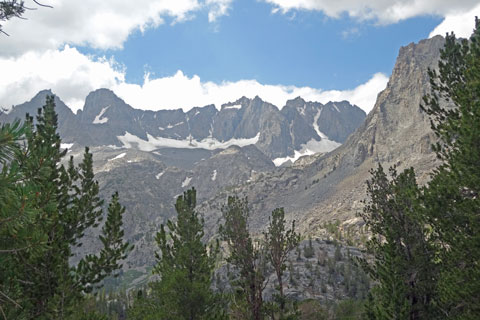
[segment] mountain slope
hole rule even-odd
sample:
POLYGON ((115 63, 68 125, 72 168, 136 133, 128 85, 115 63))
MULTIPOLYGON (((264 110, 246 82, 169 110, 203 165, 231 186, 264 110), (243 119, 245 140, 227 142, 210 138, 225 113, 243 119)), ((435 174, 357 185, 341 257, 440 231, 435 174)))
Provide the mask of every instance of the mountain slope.
MULTIPOLYGON (((336 220, 351 223, 355 221, 355 215, 362 207, 360 201, 365 198, 365 182, 369 177, 369 170, 377 166, 379 162, 386 167, 396 164, 400 169, 414 165, 421 181, 428 179, 428 173, 436 164, 434 155, 429 146, 434 140, 428 117, 419 108, 422 98, 429 91, 428 68, 436 68, 439 57, 439 49, 444 45, 444 39, 439 36, 427 40, 401 48, 393 71, 386 89, 379 94, 375 106, 364 122, 347 140, 344 144, 335 150, 310 162, 306 161, 306 165, 280 169, 237 188, 234 192, 247 196, 252 209, 251 228, 257 232, 263 229, 268 221, 269 214, 275 207, 284 207, 290 218, 299 221, 300 228, 305 232, 313 234, 320 234, 324 232, 323 227, 324 222, 336 220)), ((226 200, 219 197, 203 204, 201 209, 205 212, 215 211, 216 204, 226 200)), ((219 214, 217 212, 209 222, 212 229, 219 214)))
MULTIPOLYGON (((108 90, 103 89, 93 92, 87 98, 84 110, 75 116, 58 100, 60 132, 65 142, 93 145, 95 168, 103 195, 106 199, 117 189, 126 208, 125 225, 127 238, 137 247, 127 260, 126 268, 142 268, 153 263, 155 246, 153 236, 165 219, 174 217, 174 198, 192 185, 198 191, 199 210, 205 219, 208 236, 213 236, 217 231, 221 207, 227 196, 234 193, 248 197, 252 210, 250 226, 254 232, 263 231, 272 209, 283 206, 289 218, 297 220, 303 233, 318 235, 325 231, 322 223, 337 220, 345 224, 355 223, 355 213, 362 208, 360 202, 365 196, 365 182, 369 175, 368 171, 380 162, 386 167, 394 164, 400 167, 414 166, 423 182, 428 178, 428 171, 435 166, 435 157, 429 147, 434 138, 430 130, 429 118, 418 109, 423 96, 429 89, 427 68, 435 68, 444 39, 439 36, 400 48, 398 58, 386 89, 379 94, 375 106, 362 124, 359 119, 362 113, 346 102, 322 104, 304 101, 300 98, 292 100, 281 110, 259 98, 252 99, 242 98, 217 110, 214 106, 193 109, 186 113, 181 110, 143 111, 130 107, 108 90), (358 128, 340 147, 326 154, 312 156, 290 167, 277 168, 272 164, 272 160, 293 155, 313 140, 318 145, 336 139, 340 142, 359 124, 358 128), (245 144, 237 147, 231 142, 240 142, 245 144), (177 143, 166 148, 163 143, 177 143)), ((47 92, 42 92, 30 102, 16 108, 9 114, 0 116, 2 122, 27 111, 33 114, 47 92)), ((70 155, 80 155, 80 148, 72 148, 70 155)), ((86 246, 94 246, 94 231, 91 240, 86 246)))

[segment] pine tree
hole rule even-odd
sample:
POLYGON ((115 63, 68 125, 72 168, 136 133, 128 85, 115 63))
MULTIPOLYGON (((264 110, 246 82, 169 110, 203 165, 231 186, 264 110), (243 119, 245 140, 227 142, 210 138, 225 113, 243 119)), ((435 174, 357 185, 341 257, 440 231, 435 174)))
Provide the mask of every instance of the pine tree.
POLYGON ((1 251, 0 270, 6 272, 8 277, 0 276, 2 292, 8 292, 9 303, 5 304, 4 312, 9 318, 46 319, 56 318, 63 319, 72 314, 76 302, 81 301, 83 293, 89 292, 95 287, 101 285, 101 281, 119 267, 118 261, 126 256, 127 246, 123 241, 123 235, 121 217, 124 210, 118 203, 118 196, 114 195, 107 219, 100 238, 103 244, 103 248, 99 256, 87 255, 76 267, 69 264, 73 246, 81 246, 81 240, 86 230, 99 225, 103 212, 101 208, 103 203, 98 196, 98 183, 93 179, 92 158, 87 147, 82 165, 76 168, 71 158, 67 170, 60 162, 67 152, 60 148, 61 141, 57 131, 57 116, 54 109, 54 97, 48 96, 44 108, 39 110, 36 127, 33 123, 33 118, 27 115, 25 126, 25 146, 16 151, 9 162, 4 162, 1 179, 5 179, 9 182, 0 188, 2 195, 7 193, 9 197, 0 200, 2 206, 1 213, 5 223, 0 225, 1 243, 10 249, 1 251))
POLYGON ((397 174, 395 167, 390 169, 391 181, 380 164, 378 169, 372 172, 372 179, 367 182, 367 193, 369 199, 361 216, 372 233, 372 238, 367 243, 367 247, 374 257, 373 262, 362 261, 363 267, 377 284, 370 292, 371 298, 367 303, 367 313, 369 319, 418 319, 431 318, 434 310, 433 305, 435 290, 437 265, 433 263, 435 256, 435 245, 428 239, 430 233, 425 221, 425 212, 421 199, 421 191, 418 186, 413 168, 404 170, 401 174, 397 174))
POLYGON ((433 229, 435 240, 442 245, 440 259, 442 268, 439 285, 440 299, 438 303, 444 317, 463 319, 480 319, 480 21, 476 18, 475 23, 476 27, 470 40, 458 40, 453 33, 447 34, 445 46, 441 51, 441 59, 439 63, 439 71, 429 70, 432 92, 424 98, 422 109, 428 113, 432 120, 432 129, 440 140, 433 148, 443 163, 434 173, 431 181, 425 191, 429 222, 433 229), (449 106, 445 107, 445 100, 449 106))
MULTIPOLYGON (((24 1, 14 0, 0 0, 0 22, 6 21, 15 18, 21 18, 26 9, 34 10, 33 9, 25 6, 24 1)), ((36 0, 33 0, 33 2, 42 7, 47 7, 52 8, 51 6, 42 4, 36 0)), ((0 32, 8 36, 8 33, 4 32, 1 23, 0 25, 0 32)))
MULTIPOLYGON (((24 12, 25 12, 25 8, 24 1, 10 0, 2 0, 4 1, 0 1, 0 21, 6 21, 12 18, 17 17, 21 17, 24 12)), ((2 30, 2 26, 0 23, 0 33, 2 33, 7 34, 2 30)))
POLYGON ((1 170, 0 177, 0 318, 11 318, 25 314, 22 310, 24 307, 20 282, 21 278, 19 271, 22 267, 16 258, 19 253, 26 251, 31 255, 42 256, 47 238, 43 231, 35 228, 34 221, 38 212, 34 207, 35 192, 32 183, 22 183, 23 178, 18 163, 11 161, 17 158, 22 151, 20 142, 25 136, 27 126, 17 121, 11 125, 5 123, 0 129, 0 166, 1 170))
MULTIPOLYGON (((151 285, 153 292, 150 300, 144 301, 135 309, 141 308, 147 304, 156 303, 156 306, 151 306, 151 314, 147 316, 153 319, 213 319, 220 317, 221 313, 216 307, 216 297, 211 288, 212 278, 218 247, 209 248, 202 240, 204 233, 204 221, 195 210, 196 202, 196 191, 193 187, 177 198, 175 206, 177 213, 177 220, 175 224, 171 219, 167 223, 168 231, 163 224, 156 236, 156 241, 159 247, 159 251, 156 255, 158 261, 153 271, 160 276, 160 280, 151 285)), ((139 312, 142 317, 140 310, 132 310, 132 315, 139 312)))
POLYGON ((235 284, 240 290, 240 294, 245 300, 248 311, 246 317, 253 320, 263 319, 264 305, 262 294, 266 285, 265 278, 265 255, 264 248, 260 244, 255 246, 248 229, 248 223, 249 211, 247 199, 241 199, 236 196, 229 196, 226 204, 222 209, 222 214, 225 222, 220 228, 220 233, 224 241, 226 241, 230 252, 227 262, 231 263, 239 273, 239 278, 235 284))
POLYGON ((286 312, 286 299, 284 294, 283 279, 283 274, 286 269, 286 263, 289 252, 299 245, 300 235, 295 232, 295 221, 292 222, 290 229, 286 230, 286 223, 284 209, 282 208, 278 208, 272 211, 270 222, 267 230, 264 234, 265 238, 266 254, 268 262, 272 265, 276 275, 278 283, 278 297, 277 297, 279 308, 279 319, 284 319, 286 312))

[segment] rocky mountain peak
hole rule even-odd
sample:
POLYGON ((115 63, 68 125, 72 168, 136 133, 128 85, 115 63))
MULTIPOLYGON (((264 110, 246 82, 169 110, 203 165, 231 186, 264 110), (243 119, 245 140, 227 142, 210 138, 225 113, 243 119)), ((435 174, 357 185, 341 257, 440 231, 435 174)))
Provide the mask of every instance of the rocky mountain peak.
POLYGON ((299 107, 303 106, 306 102, 302 97, 299 96, 293 99, 288 100, 287 99, 286 106, 299 107))
MULTIPOLYGON (((302 166, 296 166, 272 172, 268 176, 259 178, 247 186, 236 188, 237 193, 247 196, 256 215, 252 215, 252 226, 261 231, 268 222, 267 213, 277 207, 284 207, 290 218, 298 220, 300 229, 311 234, 318 234, 322 232, 322 224, 327 221, 355 221, 355 214, 362 209, 361 200, 365 198, 365 181, 370 177, 369 170, 377 166, 379 162, 386 168, 392 165, 397 165, 399 170, 411 166, 415 168, 420 182, 425 182, 428 178, 430 170, 436 166, 435 155, 430 148, 435 138, 431 131, 428 117, 419 108, 422 98, 429 90, 428 68, 435 68, 438 62, 439 50, 445 41, 441 36, 415 43, 401 49, 388 85, 378 96, 375 106, 357 130, 347 138, 344 144, 330 153, 313 157, 313 161, 304 161, 302 166)), ((365 114, 361 109, 342 102, 330 102, 325 105, 306 102, 303 106, 301 99, 292 99, 282 111, 288 119, 292 119, 290 113, 296 117, 302 116, 305 122, 313 121, 312 116, 320 131, 330 138, 336 136, 335 128, 327 125, 345 119, 341 116, 354 112, 365 114)))
POLYGON ((247 98, 246 96, 242 96, 242 97, 238 99, 235 102, 231 103, 227 103, 230 105, 242 105, 242 106, 250 104, 251 100, 252 99, 247 98))
MULTIPOLYGON (((74 143, 79 146, 111 146, 131 148, 144 151, 152 151, 163 148, 203 148, 207 150, 223 149, 233 145, 245 146, 253 144, 271 160, 295 155, 298 151, 304 152, 305 145, 310 142, 316 143, 327 138, 332 130, 322 129, 325 134, 320 134, 319 121, 322 104, 311 102, 307 103, 299 97, 293 101, 302 102, 304 110, 308 104, 308 112, 294 110, 292 115, 263 100, 258 96, 252 99, 243 97, 234 102, 223 104, 218 111, 214 105, 193 108, 186 113, 182 109, 172 110, 146 111, 134 108, 127 104, 112 91, 108 89, 99 89, 92 92, 86 97, 84 108, 75 115, 62 102, 58 105, 70 113, 68 130, 62 131, 62 138, 69 143, 74 143)), ((343 120, 336 121, 342 134, 347 135, 355 129, 342 124, 343 120)), ((45 92, 40 92, 32 104, 41 107, 44 103, 45 92)), ((363 114, 353 114, 359 118, 355 121, 359 123, 365 118, 363 114)), ((331 118, 335 119, 340 115, 332 114, 331 118)), ((339 143, 334 143, 329 149, 336 147, 339 143)), ((347 121, 349 116, 342 115, 347 121)))
POLYGON ((81 113, 81 121, 87 123, 101 124, 106 122, 105 120, 101 120, 106 118, 106 113, 108 110, 111 115, 113 110, 115 110, 115 113, 122 112, 126 112, 125 108, 126 109, 133 109, 129 106, 112 91, 108 89, 103 88, 93 91, 87 95, 83 109, 81 113))
POLYGON ((55 99, 58 100, 60 99, 53 93, 51 89, 40 90, 29 102, 26 103, 36 104, 40 104, 39 107, 44 105, 45 104, 45 100, 47 95, 54 95, 55 99))
POLYGON ((430 88, 428 70, 437 68, 440 55, 439 51, 444 45, 444 38, 439 35, 430 39, 423 40, 416 44, 412 43, 399 49, 399 54, 386 89, 379 94, 375 105, 367 118, 364 129, 360 129, 359 136, 363 135, 363 139, 371 139, 373 143, 370 149, 377 158, 382 161, 393 161, 395 156, 398 160, 408 161, 412 154, 423 154, 430 153, 430 146, 433 137, 430 128, 430 121, 428 116, 419 109, 423 96, 429 92, 430 88), (396 151, 395 155, 391 152, 393 145, 396 151))

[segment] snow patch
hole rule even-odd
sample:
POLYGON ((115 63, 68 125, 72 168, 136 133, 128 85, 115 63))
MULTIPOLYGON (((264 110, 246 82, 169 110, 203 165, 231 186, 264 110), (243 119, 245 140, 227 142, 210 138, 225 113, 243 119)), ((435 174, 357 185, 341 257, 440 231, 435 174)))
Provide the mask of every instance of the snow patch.
POLYGON ((320 131, 318 124, 318 121, 322 112, 323 108, 322 106, 321 110, 320 108, 314 118, 313 125, 314 130, 316 131, 319 136, 323 139, 328 139, 328 138, 324 133, 320 131))
POLYGON ((155 176, 157 180, 161 178, 160 177, 165 173, 163 171, 159 173, 155 176))
POLYGON ((125 158, 126 152, 125 152, 123 153, 122 153, 111 159, 108 159, 108 161, 112 161, 123 158, 124 156, 125 158))
POLYGON ((144 140, 132 134, 127 131, 124 136, 117 136, 118 140, 127 148, 136 148, 142 151, 149 152, 161 147, 194 149, 199 148, 210 150, 221 149, 225 149, 233 145, 241 147, 258 143, 260 132, 255 137, 249 138, 231 139, 225 142, 221 142, 214 138, 209 137, 199 141, 192 139, 186 139, 182 140, 162 137, 154 137, 147 133, 147 140, 144 140))
POLYGON ((120 147, 113 145, 105 145, 106 148, 115 149, 113 150, 122 149, 122 147, 120 147))
POLYGON ((104 114, 110 106, 109 106, 102 108, 101 112, 97 115, 93 121, 93 124, 103 124, 107 122, 108 120, 108 118, 107 117, 103 117, 104 114))
POLYGON ((213 172, 211 179, 213 181, 215 181, 217 176, 217 171, 216 168, 213 172))
POLYGON ((73 143, 61 143, 60 146, 61 149, 71 149, 71 147, 75 144, 73 143))
POLYGON ((303 156, 312 155, 318 153, 330 152, 342 144, 328 139, 323 139, 320 141, 314 140, 316 139, 312 139, 305 144, 302 144, 300 150, 295 150, 293 156, 273 159, 273 162, 277 167, 290 160, 293 163, 303 156))
POLYGON ((304 106, 300 108, 297 108, 297 110, 300 114, 305 115, 306 105, 305 103, 304 106))
POLYGON ((224 109, 241 109, 242 106, 240 105, 233 105, 229 106, 225 106, 224 109))
POLYGON ((211 138, 213 137, 213 121, 210 125, 209 133, 208 137, 211 138))
POLYGON ((182 183, 182 188, 183 188, 187 187, 190 183, 192 179, 191 177, 186 177, 184 181, 182 183))
POLYGON ((340 111, 334 102, 333 106, 337 112, 341 112, 340 111))
POLYGON ((170 129, 183 124, 184 123, 183 121, 172 125, 170 124, 167 125, 167 129, 170 129))

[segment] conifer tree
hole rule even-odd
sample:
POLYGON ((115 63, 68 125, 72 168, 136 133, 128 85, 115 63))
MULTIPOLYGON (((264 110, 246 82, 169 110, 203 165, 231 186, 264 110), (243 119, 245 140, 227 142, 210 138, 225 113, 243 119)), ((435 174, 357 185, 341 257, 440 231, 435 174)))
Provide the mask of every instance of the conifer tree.
POLYGON ((282 208, 278 208, 272 211, 269 225, 267 230, 264 234, 265 238, 266 254, 268 262, 272 265, 276 275, 278 283, 278 296, 277 298, 279 306, 279 319, 284 319, 286 311, 286 299, 284 294, 283 279, 283 274, 286 268, 287 257, 289 252, 299 245, 300 235, 295 232, 295 221, 292 221, 291 228, 287 230, 284 209, 282 208))
POLYGON ((24 138, 27 127, 16 120, 15 124, 3 124, 0 129, 0 256, 0 319, 11 318, 24 313, 18 311, 23 307, 21 298, 20 271, 23 265, 18 265, 17 254, 23 251, 27 251, 32 255, 43 255, 43 244, 47 241, 46 234, 41 230, 36 229, 34 223, 37 211, 33 206, 33 201, 35 197, 35 192, 32 183, 21 183, 23 178, 18 163, 10 162, 17 157, 22 150, 19 142, 24 138))
MULTIPOLYGON (((8 33, 5 32, 2 27, 2 23, 13 18, 21 18, 26 19, 22 17, 26 9, 33 10, 33 8, 26 7, 24 1, 20 0, 0 0, 0 32, 8 36, 8 33)), ((32 1, 39 6, 52 8, 51 6, 47 5, 41 3, 36 0, 32 1)))
POLYGON ((433 235, 436 241, 442 245, 439 260, 441 261, 442 271, 439 283, 440 298, 438 304, 444 317, 463 319, 480 319, 480 22, 476 17, 475 22, 476 27, 470 39, 457 40, 453 33, 447 34, 445 46, 441 51, 441 57, 438 71, 433 70, 429 71, 432 92, 424 98, 422 109, 428 113, 432 120, 432 129, 439 138, 439 142, 434 147, 438 157, 444 162, 434 173, 432 180, 425 189, 426 205, 430 224, 434 230, 433 235), (448 102, 447 108, 444 102, 448 102))
MULTIPOLYGON (((0 1, 0 22, 6 21, 12 18, 17 17, 21 17, 24 12, 25 12, 25 8, 24 1, 12 0, 4 0, 0 1)), ((7 34, 4 32, 2 28, 2 24, 0 24, 0 33, 2 33, 7 34)))
MULTIPOLYGON (((221 312, 216 307, 216 297, 211 287, 211 283, 218 247, 209 248, 202 240, 204 233, 204 221, 195 210, 196 202, 196 190, 193 188, 188 190, 178 197, 175 206, 177 213, 177 222, 167 221, 167 230, 163 224, 156 236, 156 241, 159 247, 159 251, 156 255, 158 261, 153 271, 160 276, 160 280, 151 286, 153 292, 150 300, 144 301, 135 309, 142 308, 142 306, 150 304, 151 314, 145 316, 154 319, 214 319, 221 316, 221 312), (157 306, 151 306, 152 300, 157 306)), ((142 315, 138 310, 132 310, 132 315, 136 313, 142 315)))
POLYGON ((429 232, 425 220, 425 212, 421 199, 421 191, 417 184, 413 168, 404 170, 401 174, 397 174, 395 167, 390 169, 391 181, 380 165, 376 171, 371 170, 372 178, 367 183, 367 194, 370 200, 365 204, 364 212, 360 215, 372 232, 372 237, 367 243, 367 247, 374 258, 373 262, 362 261, 363 267, 377 284, 370 292, 371 297, 367 302, 367 314, 369 319, 418 319, 431 318, 434 313, 433 305, 436 281, 435 247, 433 243, 428 240, 429 232))
POLYGON ((8 292, 8 302, 1 308, 6 317, 11 318, 42 319, 65 319, 73 313, 76 302, 82 299, 82 294, 90 291, 115 269, 121 267, 117 262, 125 257, 127 246, 123 241, 123 235, 121 217, 124 210, 118 203, 118 196, 114 195, 107 219, 100 238, 103 248, 99 255, 87 255, 76 267, 69 264, 73 246, 81 246, 84 233, 88 228, 97 226, 102 218, 102 202, 98 196, 98 183, 93 179, 92 158, 87 147, 82 165, 77 168, 71 158, 67 170, 60 162, 67 152, 60 148, 60 138, 57 132, 57 118, 53 96, 48 96, 44 107, 39 110, 36 127, 33 123, 33 118, 27 115, 25 127, 25 146, 14 152, 10 162, 4 162, 1 178, 9 183, 0 186, 0 195, 8 194, 8 198, 0 198, 2 218, 4 223, 0 224, 1 245, 10 248, 1 252, 0 271, 6 272, 7 276, 0 276, 2 292, 8 292))
POLYGON ((226 205, 221 209, 225 223, 220 228, 220 233, 224 241, 226 241, 230 252, 227 262, 231 263, 239 273, 239 278, 236 283, 242 295, 246 302, 248 310, 248 318, 255 320, 263 319, 264 305, 262 294, 266 285, 265 278, 265 254, 264 247, 260 244, 255 246, 248 229, 248 223, 249 211, 247 199, 241 199, 236 196, 229 196, 226 205))

